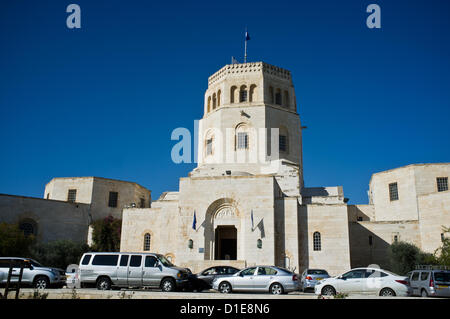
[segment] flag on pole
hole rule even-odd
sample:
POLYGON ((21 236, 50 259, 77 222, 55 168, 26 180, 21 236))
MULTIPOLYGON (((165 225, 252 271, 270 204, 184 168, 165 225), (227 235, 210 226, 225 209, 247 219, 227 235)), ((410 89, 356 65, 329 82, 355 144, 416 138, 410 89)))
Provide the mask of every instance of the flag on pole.
POLYGON ((246 41, 250 40, 250 37, 248 31, 246 31, 245 34, 245 39, 246 41))
POLYGON ((251 218, 252 230, 253 232, 254 226, 254 221, 253 214, 253 210, 251 210, 251 218))
POLYGON ((195 231, 196 229, 196 222, 197 224, 196 217, 196 213, 194 209, 194 211, 193 222, 192 227, 195 231))

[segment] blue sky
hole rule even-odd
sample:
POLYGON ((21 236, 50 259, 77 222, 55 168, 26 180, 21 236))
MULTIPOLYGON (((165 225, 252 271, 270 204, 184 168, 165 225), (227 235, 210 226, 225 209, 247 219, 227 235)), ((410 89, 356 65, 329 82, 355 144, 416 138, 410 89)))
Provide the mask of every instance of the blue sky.
POLYGON ((367 203, 368 184, 372 173, 414 163, 450 162, 450 131, 448 127, 450 116, 450 1, 419 1, 393 0, 299 1, 128 1, 100 0, 41 1, 6 0, 0 2, 0 127, 1 145, 0 168, 0 193, 42 197, 45 185, 52 177, 97 176, 134 181, 152 190, 154 200, 164 191, 178 189, 178 178, 186 175, 196 164, 174 164, 169 154, 175 142, 170 139, 172 130, 178 127, 193 129, 194 120, 202 118, 204 93, 209 75, 230 62, 232 55, 242 60, 244 32, 246 25, 251 36, 248 49, 249 61, 263 61, 292 71, 301 123, 309 127, 303 132, 304 176, 306 186, 342 186, 351 203, 367 203), (366 6, 376 2, 381 8, 381 29, 368 29, 366 25, 366 6), (66 8, 71 2, 81 6, 81 29, 66 28, 66 8))

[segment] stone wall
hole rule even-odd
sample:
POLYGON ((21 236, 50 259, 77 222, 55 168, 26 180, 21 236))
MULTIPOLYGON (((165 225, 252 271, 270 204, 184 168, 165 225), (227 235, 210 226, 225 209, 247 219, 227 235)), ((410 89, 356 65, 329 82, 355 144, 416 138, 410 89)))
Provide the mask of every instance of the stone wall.
MULTIPOLYGON (((420 221, 421 249, 427 252, 432 253, 442 245, 441 234, 443 233, 442 226, 449 228, 450 226, 450 191, 445 191, 419 196, 418 201, 420 221)), ((449 234, 445 235, 449 237, 449 234)))
POLYGON ((57 240, 70 240, 78 242, 87 242, 88 227, 90 219, 89 214, 89 205, 80 203, 71 203, 54 200, 46 200, 37 198, 0 194, 0 222, 13 223, 18 223, 22 221, 28 221, 36 225, 36 237, 39 242, 47 242, 57 240))
POLYGON ((299 241, 299 262, 300 266, 299 272, 301 272, 306 268, 314 268, 325 269, 332 275, 337 275, 350 269, 350 258, 349 235, 347 204, 341 204, 329 205, 312 204, 308 205, 299 205, 299 221, 298 225, 299 241), (321 251, 315 251, 313 244, 313 234, 319 231, 321 239, 321 251))

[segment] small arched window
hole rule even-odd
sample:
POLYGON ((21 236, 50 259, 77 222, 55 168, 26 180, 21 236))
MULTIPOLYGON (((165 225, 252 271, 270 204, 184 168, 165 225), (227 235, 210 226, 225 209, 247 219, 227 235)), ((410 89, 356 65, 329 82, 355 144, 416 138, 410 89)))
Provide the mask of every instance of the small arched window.
POLYGON ((217 106, 219 107, 221 104, 221 90, 218 90, 217 95, 217 106))
POLYGON ((235 103, 235 96, 237 88, 236 86, 232 86, 230 90, 230 103, 235 103))
POLYGON ((284 107, 285 105, 288 109, 290 105, 289 104, 289 93, 286 89, 284 92, 284 107))
POLYGON ((316 251, 321 251, 321 236, 320 232, 314 232, 313 237, 313 250, 316 251))
POLYGON ((146 251, 150 251, 151 237, 152 236, 148 233, 147 232, 144 236, 144 249, 142 250, 146 251))
POLYGON ((239 97, 239 102, 247 102, 248 98, 248 94, 247 87, 246 85, 242 85, 240 88, 239 97))
POLYGON ((209 113, 211 110, 211 96, 209 96, 207 100, 207 112, 209 113))
POLYGON ((253 83, 250 87, 249 94, 249 102, 252 102, 256 100, 256 94, 255 89, 256 91, 256 85, 254 84, 253 83))
POLYGON ((274 102, 274 90, 272 86, 270 86, 269 89, 269 101, 272 105, 274 102))
POLYGON ((216 97, 216 93, 213 94, 212 103, 213 105, 212 106, 213 110, 216 109, 217 98, 216 97))
POLYGON ((282 99, 281 90, 279 89, 277 89, 275 95, 275 104, 280 105, 282 105, 282 99))
POLYGON ((36 235, 37 233, 37 224, 34 220, 30 219, 24 219, 26 220, 22 220, 19 224, 19 229, 22 230, 25 236, 36 235))

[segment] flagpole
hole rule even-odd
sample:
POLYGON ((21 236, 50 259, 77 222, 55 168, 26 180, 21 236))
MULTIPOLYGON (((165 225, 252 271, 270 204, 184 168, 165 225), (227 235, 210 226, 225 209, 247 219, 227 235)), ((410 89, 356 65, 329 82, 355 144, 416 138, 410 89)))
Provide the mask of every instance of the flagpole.
POLYGON ((245 48, 244 59, 244 63, 248 62, 247 61, 247 31, 248 33, 247 28, 246 26, 245 37, 245 48))
POLYGON ((247 39, 245 39, 245 50, 244 59, 244 63, 246 63, 247 59, 247 39))

